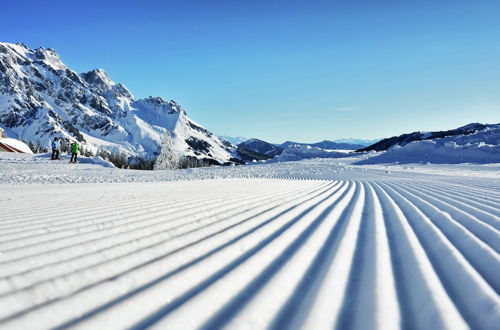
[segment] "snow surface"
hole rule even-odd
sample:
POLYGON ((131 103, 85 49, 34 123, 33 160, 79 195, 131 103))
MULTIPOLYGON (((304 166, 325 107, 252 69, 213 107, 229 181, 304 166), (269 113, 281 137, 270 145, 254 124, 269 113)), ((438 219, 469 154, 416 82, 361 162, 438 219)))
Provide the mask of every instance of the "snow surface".
POLYGON ((91 163, 69 164, 65 161, 50 161, 46 156, 1 153, 0 161, 0 329, 51 328, 117 329, 121 328, 202 329, 347 329, 497 329, 500 322, 500 164, 482 165, 352 165, 365 155, 333 159, 311 159, 292 162, 170 171, 147 171, 121 170, 91 163))

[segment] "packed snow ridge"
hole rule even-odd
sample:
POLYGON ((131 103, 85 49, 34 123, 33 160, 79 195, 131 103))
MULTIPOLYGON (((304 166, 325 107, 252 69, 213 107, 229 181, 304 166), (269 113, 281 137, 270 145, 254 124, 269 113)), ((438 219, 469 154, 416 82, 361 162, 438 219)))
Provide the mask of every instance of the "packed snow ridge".
POLYGON ((230 163, 234 146, 221 140, 199 124, 188 118, 183 108, 175 102, 158 97, 152 97, 136 100, 130 91, 122 84, 113 82, 103 69, 96 69, 86 73, 79 74, 69 69, 61 60, 55 50, 40 48, 33 50, 22 44, 0 43, 0 126, 15 137, 47 148, 55 135, 69 141, 78 141, 87 153, 98 154, 100 150, 122 153, 129 157, 156 158, 164 135, 168 132, 172 136, 174 151, 181 155, 207 161, 212 164, 230 163))

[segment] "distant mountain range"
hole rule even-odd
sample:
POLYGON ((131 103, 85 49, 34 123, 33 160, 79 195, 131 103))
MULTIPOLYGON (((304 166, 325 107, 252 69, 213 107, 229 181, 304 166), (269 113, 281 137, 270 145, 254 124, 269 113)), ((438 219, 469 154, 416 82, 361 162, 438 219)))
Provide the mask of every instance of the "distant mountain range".
POLYGON ((369 146, 381 140, 382 139, 369 139, 349 138, 342 138, 340 139, 336 139, 332 140, 333 142, 340 143, 345 143, 354 145, 358 145, 369 146))
POLYGON ((356 162, 361 165, 366 164, 401 163, 399 164, 412 163, 458 164, 461 163, 500 163, 500 124, 483 124, 473 123, 459 128, 445 131, 429 132, 415 132, 385 139, 373 145, 357 151, 364 152, 368 151, 375 154, 356 162))
MULTIPOLYGON (((274 144, 258 139, 249 139, 237 145, 237 151, 238 157, 246 162, 257 160, 267 160, 275 157, 281 155, 284 151, 293 149, 294 154, 298 151, 297 147, 309 147, 311 152, 314 150, 315 155, 324 155, 324 153, 319 150, 350 150, 354 151, 356 149, 365 147, 366 145, 345 143, 339 143, 327 140, 316 143, 302 143, 287 141, 279 145, 274 144)), ((305 150, 307 149, 300 149, 302 153, 305 150)))
MULTIPOLYGON (((379 139, 372 139, 342 138, 344 139, 326 140, 315 143, 306 143, 289 141, 279 144, 273 144, 285 148, 292 145, 309 146, 316 147, 324 149, 337 150, 354 150, 365 147, 369 146, 381 140, 379 139)), ((252 139, 239 136, 238 137, 224 136, 219 136, 220 139, 227 141, 235 145, 238 145, 246 141, 252 139)), ((252 140, 260 140, 255 138, 252 140)))
POLYGON ((354 150, 366 147, 367 146, 363 144, 341 143, 325 140, 320 142, 316 143, 301 143, 289 141, 284 142, 280 146, 284 148, 294 145, 307 146, 330 150, 354 150))
POLYGON ((358 152, 375 151, 382 151, 387 150, 396 146, 402 147, 412 142, 417 141, 430 140, 453 136, 466 135, 474 134, 475 133, 486 128, 491 128, 499 126, 496 124, 490 125, 477 123, 472 123, 456 129, 443 131, 425 132, 414 132, 410 133, 383 139, 374 144, 357 150, 358 152))
POLYGON ((237 145, 237 153, 239 158, 246 162, 257 160, 265 160, 270 159, 276 156, 281 154, 284 148, 259 139, 249 139, 237 145))
POLYGON ((235 137, 218 135, 219 139, 229 142, 234 145, 237 145, 248 140, 249 140, 249 138, 241 137, 242 136, 235 137))

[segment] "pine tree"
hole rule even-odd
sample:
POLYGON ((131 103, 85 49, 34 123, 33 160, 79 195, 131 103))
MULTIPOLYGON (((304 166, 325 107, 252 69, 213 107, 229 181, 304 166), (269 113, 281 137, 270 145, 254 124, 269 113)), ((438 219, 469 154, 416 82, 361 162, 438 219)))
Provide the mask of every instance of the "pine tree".
POLYGON ((167 131, 163 139, 161 146, 160 153, 154 164, 153 168, 154 170, 177 169, 179 168, 179 158, 176 152, 174 151, 171 133, 167 131))

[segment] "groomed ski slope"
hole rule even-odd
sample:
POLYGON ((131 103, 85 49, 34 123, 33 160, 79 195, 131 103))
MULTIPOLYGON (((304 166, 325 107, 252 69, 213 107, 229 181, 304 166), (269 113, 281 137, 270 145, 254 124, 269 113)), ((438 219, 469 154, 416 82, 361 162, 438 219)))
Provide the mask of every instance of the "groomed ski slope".
MULTIPOLYGON (((208 170, 202 173, 230 173, 218 178, 201 180, 197 171, 176 172, 185 180, 154 182, 74 184, 0 184, 0 329, 82 328, 87 329, 157 328, 162 329, 400 329, 498 329, 500 322, 500 185, 496 171, 455 171, 451 168, 403 168, 352 167, 316 160, 305 162, 270 165, 276 176, 283 170, 283 178, 260 178, 259 166, 208 170), (320 172, 324 179, 311 179, 320 172)), ((15 181, 16 165, 3 162, 3 182, 15 181)), ((82 173, 93 173, 105 181, 112 169, 90 169, 82 166, 82 173)), ((49 169, 42 181, 52 182, 59 174, 49 169)), ((74 165, 61 164, 59 175, 76 175, 64 171, 74 165)), ((161 172, 149 174, 152 181, 160 181, 161 172)), ((132 177, 146 173, 135 171, 122 171, 132 177)), ((42 169, 31 168, 28 175, 37 176, 42 169)))

